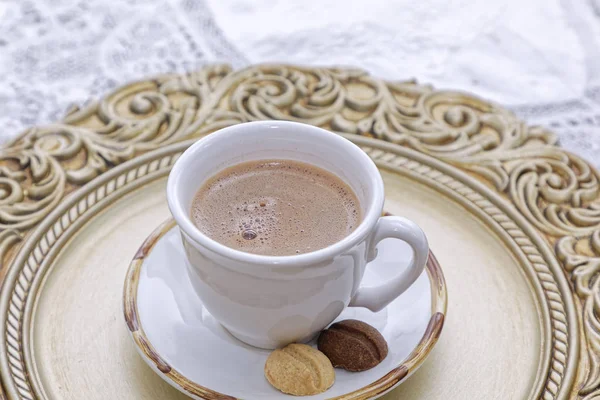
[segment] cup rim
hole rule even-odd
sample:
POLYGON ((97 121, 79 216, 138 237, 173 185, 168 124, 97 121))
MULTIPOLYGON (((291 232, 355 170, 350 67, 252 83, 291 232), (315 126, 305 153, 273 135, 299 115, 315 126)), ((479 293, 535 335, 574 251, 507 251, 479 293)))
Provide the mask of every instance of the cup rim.
POLYGON ((197 244, 215 253, 230 259, 250 264, 255 264, 285 266, 296 266, 300 264, 315 264, 332 258, 343 253, 360 242, 371 232, 383 209, 384 197, 384 188, 382 178, 377 167, 370 157, 354 143, 340 135, 315 126, 289 121, 254 121, 234 125, 221 129, 200 139, 181 154, 175 163, 169 175, 167 183, 167 202, 172 215, 182 232, 197 244), (347 149, 351 156, 361 162, 368 171, 369 178, 373 180, 374 190, 370 204, 366 207, 366 211, 362 221, 354 231, 342 239, 324 248, 306 253, 281 256, 262 255, 246 252, 229 247, 218 242, 204 234, 193 223, 190 216, 190 210, 186 210, 178 196, 179 188, 183 177, 186 173, 186 166, 197 154, 220 140, 231 140, 230 137, 240 134, 249 127, 280 128, 294 130, 310 130, 321 135, 325 135, 347 149))

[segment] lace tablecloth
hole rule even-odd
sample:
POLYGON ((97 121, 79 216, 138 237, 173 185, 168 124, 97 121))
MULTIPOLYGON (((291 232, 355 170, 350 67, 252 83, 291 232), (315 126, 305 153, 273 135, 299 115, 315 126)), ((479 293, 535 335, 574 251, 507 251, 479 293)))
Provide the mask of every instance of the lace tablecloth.
POLYGON ((189 71, 207 63, 226 62, 238 67, 257 62, 281 62, 314 65, 350 65, 364 68, 377 76, 389 79, 415 78, 442 88, 466 90, 505 105, 530 123, 544 125, 557 133, 563 146, 600 166, 600 0, 427 0, 421 1, 355 0, 136 0, 107 2, 99 0, 46 0, 42 1, 0 0, 0 141, 5 142, 27 127, 59 119, 70 104, 79 104, 91 97, 98 97, 120 84, 162 72, 189 71))

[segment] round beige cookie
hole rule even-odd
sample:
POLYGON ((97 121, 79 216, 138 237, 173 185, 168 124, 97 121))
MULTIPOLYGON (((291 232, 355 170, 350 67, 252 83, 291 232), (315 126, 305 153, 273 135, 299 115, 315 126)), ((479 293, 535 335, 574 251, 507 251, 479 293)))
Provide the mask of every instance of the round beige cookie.
POLYGON ((335 378, 335 373, 332 365, 328 358, 321 352, 305 344, 291 344, 283 348, 273 351, 269 356, 265 365, 265 376, 271 385, 284 393, 301 396, 318 394, 323 392, 333 385, 335 378))

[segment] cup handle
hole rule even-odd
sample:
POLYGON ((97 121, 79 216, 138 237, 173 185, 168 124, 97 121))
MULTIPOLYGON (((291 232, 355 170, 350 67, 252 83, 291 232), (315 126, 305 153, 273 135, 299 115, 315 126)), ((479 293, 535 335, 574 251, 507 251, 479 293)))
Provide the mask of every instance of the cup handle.
POLYGON ((427 238, 419 226, 406 218, 394 216, 386 216, 379 219, 368 245, 368 262, 376 258, 376 246, 382 240, 388 238, 396 238, 408 243, 413 249, 413 258, 407 270, 386 282, 376 286, 359 287, 349 305, 350 306, 367 308, 374 312, 380 311, 412 285, 422 272, 428 259, 429 249, 427 238))

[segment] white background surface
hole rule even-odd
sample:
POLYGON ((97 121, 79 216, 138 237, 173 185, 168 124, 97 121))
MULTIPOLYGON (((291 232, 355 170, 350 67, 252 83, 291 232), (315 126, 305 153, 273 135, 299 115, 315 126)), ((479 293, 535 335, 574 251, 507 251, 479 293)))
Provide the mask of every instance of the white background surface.
POLYGON ((314 65, 348 65, 361 67, 380 77, 401 80, 413 77, 441 88, 466 90, 503 104, 532 124, 543 124, 558 133, 562 145, 600 166, 600 46, 600 0, 369 0, 153 0, 105 1, 44 0, 36 1, 0 0, 0 141, 4 142, 29 126, 47 123, 60 118, 68 105, 96 97, 125 82, 161 72, 188 71, 210 62, 229 62, 237 68, 251 63, 276 61, 314 65))

